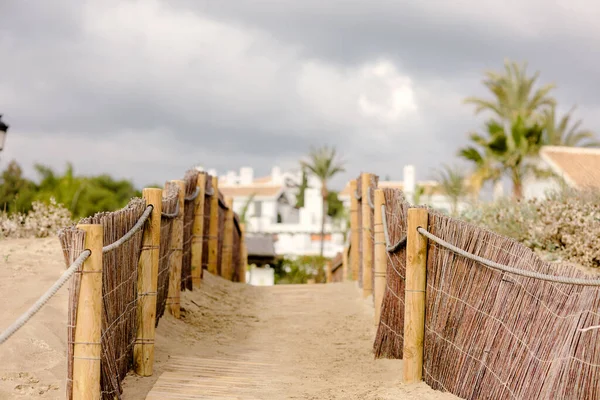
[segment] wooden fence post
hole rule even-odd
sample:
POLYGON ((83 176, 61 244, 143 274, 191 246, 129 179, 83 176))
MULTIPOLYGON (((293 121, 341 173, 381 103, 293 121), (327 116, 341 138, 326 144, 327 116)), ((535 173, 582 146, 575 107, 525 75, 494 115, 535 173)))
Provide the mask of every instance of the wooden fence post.
POLYGON ((348 279, 349 273, 348 257, 348 253, 350 249, 349 246, 345 246, 343 250, 343 256, 342 254, 343 260, 343 261, 342 281, 346 281, 348 279))
POLYGON ((78 301, 75 332, 73 363, 73 400, 101 400, 100 380, 101 376, 101 337, 102 315, 102 277, 103 259, 102 255, 103 239, 103 226, 99 224, 81 224, 76 227, 86 232, 84 247, 91 251, 91 256, 83 263, 80 290, 78 301))
POLYGON ((351 206, 350 210, 351 216, 351 235, 350 239, 351 243, 350 248, 350 279, 356 281, 358 280, 359 267, 361 260, 359 260, 359 244, 360 240, 359 235, 362 233, 359 231, 358 208, 358 199, 356 198, 357 186, 357 180, 355 179, 350 181, 351 201, 351 206))
POLYGON ((382 301, 386 285, 387 259, 387 253, 385 239, 381 206, 385 204, 384 191, 378 188, 374 193, 374 221, 375 243, 375 261, 374 284, 375 325, 378 325, 380 321, 382 301))
POLYGON ((212 186, 213 194, 210 199, 210 218, 208 244, 208 271, 211 273, 216 275, 218 270, 217 265, 218 257, 218 238, 219 224, 218 211, 219 206, 218 201, 219 197, 218 184, 218 177, 212 177, 212 186))
POLYGON ((326 266, 326 283, 332 283, 332 260, 328 260, 326 266))
POLYGON ((182 180, 174 180, 170 182, 177 184, 179 193, 178 196, 179 212, 178 216, 174 219, 172 227, 172 232, 170 266, 170 274, 167 304, 170 311, 173 316, 178 319, 180 318, 180 304, 181 282, 183 247, 184 204, 185 190, 185 182, 182 180))
POLYGON ((153 372, 155 331, 156 321, 156 308, 158 277, 161 221, 162 203, 162 190, 154 188, 144 188, 143 194, 146 204, 153 206, 152 214, 146 223, 143 231, 142 248, 138 264, 138 283, 137 287, 138 295, 137 305, 138 319, 136 337, 134 348, 134 364, 135 372, 141 376, 151 376, 153 372))
POLYGON ((246 283, 247 258, 245 238, 246 238, 245 227, 245 223, 240 223, 241 236, 240 237, 240 267, 239 282, 246 283))
POLYGON ((373 218, 368 198, 369 196, 369 189, 373 175, 368 173, 363 173, 361 177, 362 191, 362 229, 362 264, 363 268, 362 273, 363 297, 367 297, 373 294, 373 232, 371 228, 373 220, 373 218))
POLYGON ((403 351, 403 383, 414 383, 422 380, 424 328, 425 316, 425 304, 427 249, 427 239, 416 231, 418 227, 428 228, 428 210, 424 208, 409 208, 408 215, 407 250, 406 265, 405 296, 404 340, 403 351))
POLYGON ((234 225, 233 198, 227 198, 226 201, 227 209, 225 213, 224 231, 221 264, 221 276, 225 279, 231 281, 233 277, 233 267, 232 263, 233 257, 233 233, 234 225))
POLYGON ((194 220, 192 230, 191 266, 192 284, 192 288, 199 288, 201 284, 202 270, 203 233, 204 227, 204 208, 205 198, 206 174, 200 173, 197 178, 197 187, 199 192, 194 204, 194 220))

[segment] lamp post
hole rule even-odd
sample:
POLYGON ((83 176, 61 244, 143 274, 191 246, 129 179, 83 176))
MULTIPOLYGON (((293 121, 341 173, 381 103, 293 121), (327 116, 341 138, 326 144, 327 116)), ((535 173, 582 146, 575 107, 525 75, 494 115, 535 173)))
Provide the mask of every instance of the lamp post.
POLYGON ((7 133, 9 126, 2 121, 2 114, 0 114, 0 152, 3 150, 7 133))

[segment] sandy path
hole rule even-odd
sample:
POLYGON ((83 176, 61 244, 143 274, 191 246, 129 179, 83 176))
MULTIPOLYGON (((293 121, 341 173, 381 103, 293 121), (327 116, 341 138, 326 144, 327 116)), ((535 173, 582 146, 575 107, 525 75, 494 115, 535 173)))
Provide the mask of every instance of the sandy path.
POLYGON ((400 382, 402 364, 401 360, 373 360, 371 349, 375 331, 372 321, 373 310, 368 301, 361 300, 354 283, 323 285, 299 285, 256 288, 233 284, 208 275, 202 290, 185 294, 181 302, 186 310, 184 324, 169 317, 160 322, 157 340, 157 373, 154 378, 144 379, 132 377, 126 383, 126 400, 144 399, 151 385, 165 368, 169 356, 229 359, 271 363, 276 364, 275 372, 263 379, 269 383, 268 389, 246 392, 262 399, 455 399, 456 397, 434 391, 424 384, 403 386, 400 382))
MULTIPOLYGON (((259 288, 230 283, 208 275, 201 290, 183 294, 182 305, 185 309, 181 322, 166 315, 160 322, 157 332, 155 374, 148 379, 130 375, 125 382, 124 400, 143 399, 168 364, 170 356, 260 360, 277 364, 276 372, 264 377, 263 382, 270 382, 268 388, 257 393, 258 399, 456 399, 450 395, 436 392, 423 384, 405 387, 399 382, 402 362, 398 360, 373 360, 371 349, 374 332, 372 321, 372 305, 360 299, 354 283, 323 285, 281 286, 259 288)), ((66 327, 68 290, 64 287, 34 319, 0 348, 0 399, 63 399, 66 373, 66 327)), ((65 268, 58 240, 50 239, 0 240, 0 301, 4 307, 0 308, 0 331, 6 327, 25 310, 58 278, 65 268)))
MULTIPOLYGON (((0 399, 24 399, 32 397, 46 399, 64 399, 66 368, 66 353, 68 282, 34 318, 4 344, 0 346, 0 399)), ((0 330, 3 330, 25 311, 52 285, 65 269, 61 248, 57 238, 49 239, 28 239, 0 240, 0 318, 0 330)))

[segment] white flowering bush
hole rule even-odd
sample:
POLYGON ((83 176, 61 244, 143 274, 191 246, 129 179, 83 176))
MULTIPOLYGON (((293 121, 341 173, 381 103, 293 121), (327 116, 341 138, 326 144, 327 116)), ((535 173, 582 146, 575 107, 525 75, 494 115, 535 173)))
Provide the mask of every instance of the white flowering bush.
POLYGON ((600 191, 583 191, 565 190, 565 191, 553 193, 543 200, 514 201, 505 199, 491 204, 482 204, 463 213, 462 218, 498 233, 515 239, 532 249, 541 253, 547 258, 557 260, 569 261, 590 267, 600 267, 600 191))
POLYGON ((53 197, 49 203, 36 201, 32 203, 32 209, 28 214, 16 213, 9 214, 5 213, 0 213, 0 236, 5 238, 44 237, 55 234, 60 229, 68 226, 73 223, 70 211, 65 208, 62 204, 58 204, 53 197))

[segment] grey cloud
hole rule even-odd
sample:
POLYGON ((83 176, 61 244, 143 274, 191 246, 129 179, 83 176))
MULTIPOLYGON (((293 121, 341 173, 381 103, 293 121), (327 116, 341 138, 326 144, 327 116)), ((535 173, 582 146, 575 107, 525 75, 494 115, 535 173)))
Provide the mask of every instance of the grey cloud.
MULTIPOLYGON (((504 57, 530 60, 531 70, 541 69, 543 81, 555 80, 559 84, 558 99, 568 105, 580 103, 580 115, 592 129, 600 123, 596 114, 599 58, 592 50, 598 43, 597 35, 581 36, 558 24, 531 36, 509 28, 492 13, 482 18, 423 3, 376 0, 351 7, 334 1, 190 1, 137 3, 149 7, 160 6, 167 10, 186 10, 202 19, 191 22, 226 24, 233 32, 215 29, 169 32, 146 39, 139 31, 120 31, 116 14, 115 25, 100 31, 90 28, 84 3, 62 0, 47 4, 41 1, 10 1, 0 4, 0 13, 6 16, 0 28, 0 51, 8 57, 0 63, 0 110, 12 127, 12 134, 47 140, 48 136, 61 135, 68 138, 86 138, 91 148, 101 138, 136 153, 146 131, 165 136, 156 144, 148 143, 143 146, 160 146, 177 160, 163 161, 162 171, 137 160, 128 162, 125 151, 120 159, 103 166, 101 158, 77 158, 76 164, 89 171, 102 170, 133 177, 139 185, 156 180, 152 177, 167 178, 198 162, 223 172, 250 164, 260 173, 267 173, 274 158, 290 164, 303 155, 312 143, 335 143, 348 161, 348 171, 337 184, 365 169, 399 179, 404 164, 416 163, 418 178, 428 178, 432 168, 454 159, 456 148, 466 141, 465 133, 481 124, 460 101, 465 95, 486 94, 480 83, 483 68, 500 68, 504 57), (399 119, 397 126, 381 128, 382 140, 368 139, 377 126, 358 125, 354 119, 356 111, 347 111, 347 118, 320 112, 299 92, 297 80, 304 62, 317 61, 344 71, 381 58, 393 60, 401 74, 412 77, 419 107, 420 122, 399 119), (254 40, 238 52, 233 48, 243 40, 254 40), (121 138, 132 131, 136 138, 121 142, 121 138)), ((46 161, 61 168, 69 152, 49 152, 35 146, 36 140, 20 142, 32 148, 11 149, 9 154, 21 159, 46 161)), ((86 2, 102 8, 133 2, 86 2)), ((349 101, 344 93, 339 93, 339 102, 349 101)), ((139 25, 149 32, 160 27, 139 25)), ((133 25, 145 16, 131 16, 133 25)), ((324 83, 322 91, 338 90, 324 83)))

